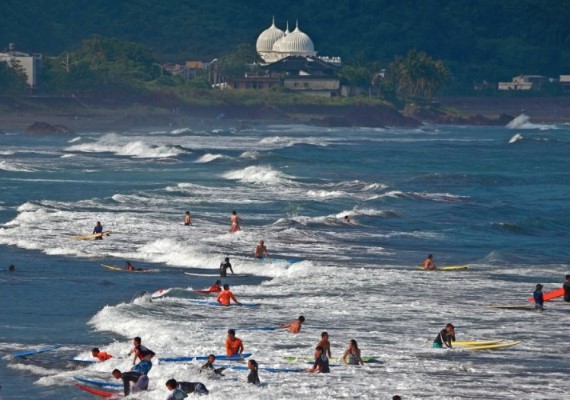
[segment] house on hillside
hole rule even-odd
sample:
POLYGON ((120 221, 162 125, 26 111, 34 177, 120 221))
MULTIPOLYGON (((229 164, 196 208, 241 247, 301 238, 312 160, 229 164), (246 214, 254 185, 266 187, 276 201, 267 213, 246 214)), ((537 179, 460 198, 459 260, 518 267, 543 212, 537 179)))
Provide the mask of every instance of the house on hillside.
POLYGON ((570 75, 560 75, 559 82, 563 89, 565 93, 570 93, 570 75))
POLYGON ((13 43, 10 43, 8 53, 0 53, 0 62, 6 62, 12 68, 16 63, 21 66, 26 74, 27 78, 26 82, 29 87, 33 89, 37 88, 39 72, 41 68, 42 58, 41 54, 29 54, 17 51, 15 51, 15 47, 13 43))
POLYGON ((539 75, 520 75, 513 78, 511 82, 498 82, 498 90, 541 90, 543 84, 547 82, 549 78, 539 75))

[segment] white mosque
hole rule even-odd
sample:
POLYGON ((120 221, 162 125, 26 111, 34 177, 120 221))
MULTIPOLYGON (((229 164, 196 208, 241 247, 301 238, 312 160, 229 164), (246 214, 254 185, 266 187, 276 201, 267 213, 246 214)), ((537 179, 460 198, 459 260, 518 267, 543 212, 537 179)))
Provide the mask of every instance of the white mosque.
MULTIPOLYGON (((313 42, 309 36, 300 30, 298 21, 294 30, 290 33, 288 23, 285 32, 275 26, 275 20, 273 19, 271 26, 260 34, 256 43, 256 49, 263 61, 268 64, 273 63, 290 56, 315 57, 317 53, 314 48, 313 42)), ((322 59, 327 62, 340 63, 340 58, 336 57, 332 58, 327 57, 322 59)))

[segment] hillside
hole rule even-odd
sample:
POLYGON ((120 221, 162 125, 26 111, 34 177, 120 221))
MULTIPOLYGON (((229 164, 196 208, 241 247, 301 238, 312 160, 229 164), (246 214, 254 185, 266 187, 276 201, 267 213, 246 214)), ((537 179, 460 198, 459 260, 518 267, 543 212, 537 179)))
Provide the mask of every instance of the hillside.
POLYGON ((211 0, 207 2, 171 0, 127 0, 116 2, 105 0, 75 0, 71 2, 3 0, 0 15, 0 49, 4 49, 12 41, 19 50, 54 55, 78 48, 82 40, 96 34, 140 43, 150 48, 161 62, 178 62, 189 59, 210 60, 231 51, 240 43, 254 43, 258 35, 270 25, 272 16, 283 30, 287 20, 291 27, 299 20, 300 28, 310 36, 321 55, 340 56, 352 64, 376 62, 384 64, 414 48, 425 51, 433 57, 444 61, 450 68, 456 80, 467 82, 478 80, 509 80, 513 75, 521 73, 555 76, 570 71, 570 0, 546 2, 539 0, 422 0, 395 2, 388 0, 332 0, 328 1, 302 0, 253 2, 246 0, 211 0))

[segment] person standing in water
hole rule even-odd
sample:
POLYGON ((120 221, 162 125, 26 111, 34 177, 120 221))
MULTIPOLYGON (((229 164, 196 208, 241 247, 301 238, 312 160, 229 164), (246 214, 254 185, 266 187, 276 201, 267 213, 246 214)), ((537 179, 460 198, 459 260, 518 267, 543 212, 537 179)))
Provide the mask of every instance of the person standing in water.
POLYGON ((321 346, 323 348, 324 352, 329 358, 332 357, 331 352, 329 337, 328 332, 324 331, 321 334, 321 339, 318 343, 317 346, 321 346))
POLYGON ((564 284, 563 283, 564 295, 564 301, 566 302, 570 302, 570 275, 566 275, 565 278, 566 280, 564 284))
POLYGON ((255 360, 251 359, 250 358, 247 365, 250 372, 248 375, 247 379, 248 383, 255 384, 253 385, 258 385, 260 384, 260 380, 258 374, 258 364, 255 360))
POLYGON ((239 301, 236 298, 233 293, 232 293, 228 284, 224 284, 223 287, 224 290, 217 295, 216 301, 221 304, 219 305, 226 306, 230 306, 231 302, 231 300, 233 300, 235 304, 240 305, 239 301))
POLYGON ((324 350, 321 346, 317 346, 315 353, 315 361, 312 368, 309 369, 305 372, 314 373, 312 372, 326 373, 330 373, 329 360, 326 354, 324 354, 324 350))
POLYGON ((191 218, 190 211, 186 211, 184 218, 184 225, 187 226, 191 225, 191 218))
POLYGON ((456 341, 454 327, 451 323, 448 323, 444 329, 442 329, 434 341, 432 345, 433 348, 443 348, 443 346, 448 348, 452 348, 452 342, 456 341))
POLYGON ((256 259, 260 259, 265 257, 269 257, 268 252, 263 240, 260 240, 254 251, 254 256, 256 259))
POLYGON ((429 254, 425 260, 423 262, 423 269, 426 270, 436 270, 436 266, 434 262, 433 261, 433 255, 431 254, 429 254))
POLYGON ((535 303, 535 309, 538 310, 543 311, 544 309, 544 298, 542 290, 544 286, 540 284, 536 284, 536 289, 533 294, 534 299, 535 303))
POLYGON ((300 333, 302 324, 303 324, 305 320, 304 316, 299 316, 298 319, 285 324, 281 324, 278 328, 288 328, 289 333, 294 333, 292 334, 300 333))
POLYGON ((361 352, 357 344, 357 340, 351 339, 348 347, 345 351, 342 357, 342 363, 350 365, 364 365, 361 356, 361 352), (348 356, 348 361, 346 360, 348 356))
POLYGON ((100 221, 97 221, 93 231, 93 234, 101 234, 98 236, 94 238, 97 240, 102 240, 103 238, 102 231, 103 233, 103 227, 100 221))
POLYGON ((234 209, 230 218, 231 224, 231 226, 229 232, 232 233, 234 233, 240 230, 241 231, 239 218, 236 211, 234 209))
POLYGON ((229 269, 233 275, 234 273, 229 257, 226 257, 224 262, 220 264, 219 270, 220 272, 220 276, 222 277, 226 277, 227 275, 227 269, 229 269))

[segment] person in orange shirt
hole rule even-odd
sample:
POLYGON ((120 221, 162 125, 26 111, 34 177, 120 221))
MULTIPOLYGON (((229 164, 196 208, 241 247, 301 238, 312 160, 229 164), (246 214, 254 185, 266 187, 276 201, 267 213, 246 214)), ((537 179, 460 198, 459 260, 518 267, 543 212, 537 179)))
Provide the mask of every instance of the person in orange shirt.
POLYGON ((105 352, 100 351, 97 347, 93 348, 91 352, 93 357, 98 358, 99 361, 102 362, 108 360, 112 358, 112 355, 109 354, 105 352))
POLYGON ((225 342, 226 352, 227 356, 234 356, 242 354, 244 350, 243 344, 241 340, 235 336, 235 330, 229 328, 227 338, 225 342))
POLYGON ((222 292, 221 281, 222 280, 216 280, 216 282, 207 290, 210 292, 222 292))
POLYGON ((298 333, 301 331, 301 327, 303 323, 305 320, 304 316, 299 316, 298 319, 285 324, 281 324, 278 328, 288 328, 289 333, 294 333, 292 334, 298 333))
POLYGON ((223 306, 230 306, 231 300, 233 300, 235 304, 241 305, 239 304, 241 304, 235 297, 232 292, 231 292, 228 284, 224 284, 223 288, 224 290, 220 293, 218 295, 216 299, 216 301, 222 305, 223 306))

